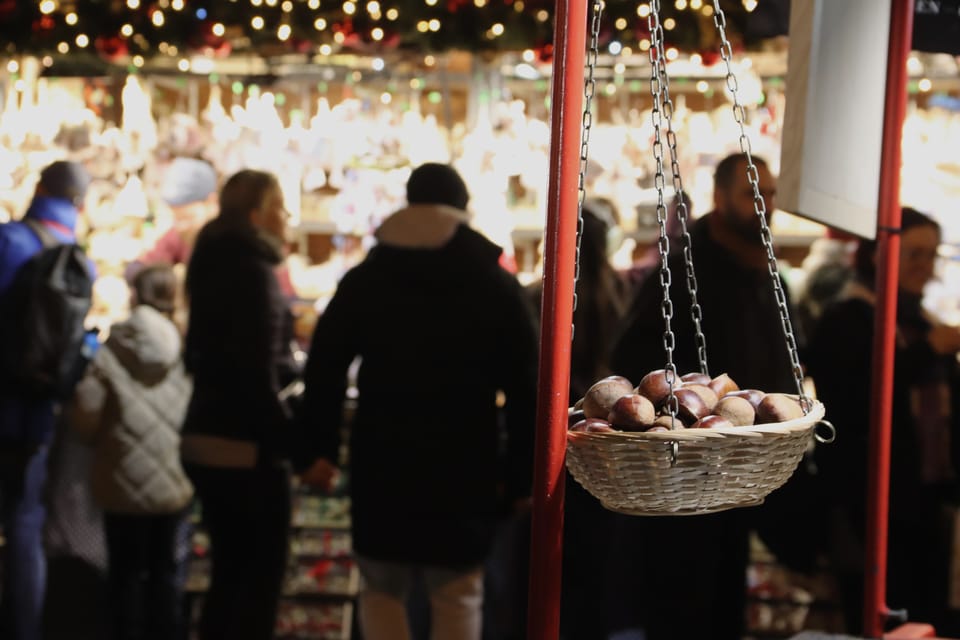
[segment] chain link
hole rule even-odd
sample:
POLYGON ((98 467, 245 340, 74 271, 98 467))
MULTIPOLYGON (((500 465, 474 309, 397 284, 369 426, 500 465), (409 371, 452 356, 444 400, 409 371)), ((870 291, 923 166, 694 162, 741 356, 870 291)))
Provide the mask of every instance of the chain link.
POLYGON ((670 248, 666 225, 667 218, 664 197, 665 180, 663 162, 663 144, 661 132, 663 121, 662 111, 664 88, 659 70, 662 52, 663 30, 660 20, 660 0, 651 0, 651 9, 648 19, 648 25, 651 36, 651 46, 648 53, 651 66, 651 74, 650 87, 653 100, 652 119, 654 130, 653 153, 656 165, 655 182, 657 193, 657 219, 659 228, 660 280, 663 297, 661 308, 665 329, 663 340, 666 356, 665 377, 669 392, 666 406, 671 416, 672 429, 683 428, 677 420, 678 402, 674 394, 673 389, 677 374, 673 358, 675 338, 672 328, 673 306, 670 294, 672 279, 669 263, 669 254, 670 248))
MULTIPOLYGON (((703 313, 698 301, 698 285, 692 257, 692 239, 688 230, 688 208, 685 200, 677 147, 677 139, 673 126, 674 107, 669 90, 669 77, 667 73, 662 27, 658 32, 656 42, 651 41, 651 49, 656 46, 657 52, 654 72, 658 73, 662 90, 662 106, 667 125, 666 138, 670 154, 671 173, 676 203, 676 213, 681 229, 682 250, 685 265, 686 283, 691 302, 690 313, 694 326, 696 346, 700 372, 709 376, 706 341, 702 328, 703 313)), ((654 0, 651 4, 651 13, 657 13, 659 23, 660 0, 654 0)))
MULTIPOLYGON (((587 74, 584 81, 584 101, 582 117, 581 140, 579 162, 578 202, 575 258, 573 310, 577 310, 578 300, 576 286, 580 278, 581 248, 584 223, 583 218, 583 211, 586 195, 586 178, 588 166, 588 151, 593 119, 592 115, 592 104, 596 89, 595 73, 599 52, 599 44, 600 24, 603 7, 603 0, 593 0, 591 4, 591 16, 590 39, 587 52, 587 74)), ((571 341, 575 334, 576 326, 572 325, 571 341)))
POLYGON ((784 336, 790 355, 792 370, 801 404, 805 414, 809 412, 811 404, 803 389, 803 371, 800 364, 797 344, 790 317, 789 310, 774 251, 772 236, 766 217, 766 204, 760 193, 758 169, 753 161, 751 144, 746 132, 745 121, 745 110, 738 97, 738 83, 732 67, 732 48, 726 34, 726 19, 719 0, 713 0, 714 12, 714 22, 721 40, 720 53, 726 68, 726 85, 732 96, 734 117, 740 131, 739 142, 741 152, 745 155, 747 162, 747 175, 753 191, 754 210, 760 221, 762 239, 767 255, 767 268, 772 281, 784 336))

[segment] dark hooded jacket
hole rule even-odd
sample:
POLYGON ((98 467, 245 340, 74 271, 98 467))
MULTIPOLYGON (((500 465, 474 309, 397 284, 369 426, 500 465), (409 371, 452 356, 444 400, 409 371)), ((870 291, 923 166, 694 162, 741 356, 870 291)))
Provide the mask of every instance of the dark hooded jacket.
POLYGON ((304 429, 311 441, 305 450, 334 461, 338 459, 348 368, 355 357, 361 358, 358 375, 359 399, 349 438, 349 463, 354 547, 359 555, 379 560, 457 567, 479 564, 487 556, 499 511, 513 498, 528 495, 532 467, 537 353, 536 332, 532 310, 517 280, 497 265, 501 249, 467 226, 463 211, 437 205, 419 205, 394 213, 377 231, 378 244, 361 264, 346 274, 316 327, 305 376, 304 429), (499 391, 505 393, 506 405, 498 409, 499 391))
POLYGON ((261 458, 283 456, 289 447, 290 414, 278 396, 291 369, 291 317, 287 302, 280 289, 274 270, 281 258, 278 249, 251 225, 235 225, 218 218, 207 224, 198 237, 188 270, 186 288, 190 303, 190 318, 185 347, 185 363, 194 380, 194 388, 184 427, 184 435, 199 434, 250 442, 256 445, 261 458))

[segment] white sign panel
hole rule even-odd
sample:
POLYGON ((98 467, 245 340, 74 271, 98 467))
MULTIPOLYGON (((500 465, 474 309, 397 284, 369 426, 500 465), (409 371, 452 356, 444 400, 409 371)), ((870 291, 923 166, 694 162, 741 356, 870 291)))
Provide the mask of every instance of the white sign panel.
POLYGON ((876 227, 891 0, 793 0, 791 8, 786 104, 777 205, 787 211, 871 239, 875 237, 876 227))

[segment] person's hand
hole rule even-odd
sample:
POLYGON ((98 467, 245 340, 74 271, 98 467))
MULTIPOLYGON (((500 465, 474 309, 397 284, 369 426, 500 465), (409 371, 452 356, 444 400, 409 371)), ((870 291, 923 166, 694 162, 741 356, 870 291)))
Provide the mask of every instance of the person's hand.
POLYGON ((327 459, 319 458, 306 470, 300 474, 300 479, 303 483, 320 489, 326 492, 331 492, 337 483, 340 475, 340 470, 327 459))
POLYGON ((960 351, 960 328, 947 325, 936 325, 928 333, 927 339, 932 349, 937 353, 943 355, 950 355, 960 351))

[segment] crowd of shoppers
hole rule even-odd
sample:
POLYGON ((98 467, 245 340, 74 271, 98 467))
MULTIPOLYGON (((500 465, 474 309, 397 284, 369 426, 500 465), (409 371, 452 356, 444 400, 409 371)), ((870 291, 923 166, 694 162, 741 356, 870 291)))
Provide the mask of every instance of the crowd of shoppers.
MULTIPOLYGON (((269 639, 273 634, 287 565, 292 476, 323 491, 332 489, 347 466, 353 542, 361 578, 358 613, 360 633, 368 640, 418 637, 422 626, 410 610, 410 597, 424 596, 431 638, 482 639, 486 585, 492 584, 489 563, 499 524, 529 510, 536 383, 538 286, 527 292, 500 264, 502 250, 470 227, 469 192, 452 166, 428 163, 413 170, 407 184, 407 205, 382 222, 366 260, 345 274, 315 328, 304 369, 292 357, 293 319, 280 270, 286 248, 286 210, 277 177, 261 171, 241 170, 216 187, 216 178, 203 161, 174 161, 163 199, 179 212, 177 228, 128 271, 133 293, 130 317, 114 326, 102 346, 81 330, 80 358, 70 369, 69 393, 28 394, 10 383, 0 389, 0 490, 5 538, 2 637, 38 640, 45 591, 43 486, 56 415, 93 449, 88 487, 102 515, 114 638, 185 638, 183 543, 191 505, 198 501, 211 546, 211 580, 196 630, 198 639, 269 639), (348 372, 356 367, 356 411, 345 413, 348 372), (302 403, 289 407, 284 390, 296 379, 305 382, 302 403), (182 299, 190 309, 184 335, 172 319, 182 299), (188 264, 183 293, 170 265, 175 261, 188 264)), ((637 631, 649 639, 743 638, 749 535, 755 530, 783 562, 807 570, 818 557, 831 558, 852 632, 858 631, 863 566, 842 561, 862 557, 875 245, 861 242, 849 280, 805 322, 801 356, 840 434, 836 445, 817 449, 789 483, 759 507, 684 518, 637 518, 612 514, 574 481, 567 484, 561 637, 589 640, 637 631)), ((940 324, 922 309, 923 289, 933 276, 941 229, 930 218, 906 208, 903 219, 897 343, 890 533, 890 602, 958 634, 948 600, 949 524, 957 511, 958 329, 940 324)), ((729 374, 744 387, 792 393, 795 389, 745 157, 735 153, 716 165, 713 208, 689 226, 710 371, 729 374)), ((606 202, 586 201, 569 396, 572 404, 599 378, 614 373, 636 380, 664 363, 658 252, 644 255, 627 275, 616 272, 607 259, 618 216, 606 202)), ((0 310, 9 308, 23 268, 53 246, 71 243, 88 177, 80 165, 57 162, 44 171, 25 221, 0 226, 0 310)), ((680 241, 671 226, 676 366, 682 373, 699 369, 680 241)), ((768 216, 775 207, 776 179, 762 159, 754 158, 760 196, 768 216)), ((691 206, 681 195, 670 208, 691 206)))

